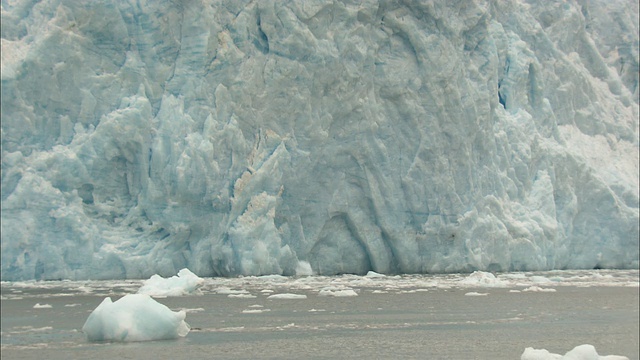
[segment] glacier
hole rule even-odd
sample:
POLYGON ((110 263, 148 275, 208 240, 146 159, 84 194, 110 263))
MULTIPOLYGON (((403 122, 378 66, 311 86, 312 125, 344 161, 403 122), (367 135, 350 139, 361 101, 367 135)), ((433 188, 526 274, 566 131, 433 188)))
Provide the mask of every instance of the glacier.
POLYGON ((513 0, 413 1, 390 0, 300 1, 160 1, 1 0, 1 280, 115 279, 171 276, 186 267, 199 276, 294 275, 303 268, 305 274, 430 273, 639 267, 639 180, 638 1, 627 0, 578 0, 556 1, 513 0))

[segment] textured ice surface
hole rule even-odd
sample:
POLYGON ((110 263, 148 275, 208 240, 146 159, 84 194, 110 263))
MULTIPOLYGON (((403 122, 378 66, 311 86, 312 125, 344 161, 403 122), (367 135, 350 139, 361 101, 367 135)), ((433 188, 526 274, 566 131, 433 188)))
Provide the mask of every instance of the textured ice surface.
POLYGON ((468 285, 474 286, 485 287, 505 287, 508 283, 496 277, 494 274, 480 271, 475 271, 462 281, 464 283, 468 285))
POLYGON ((269 295, 267 299, 284 299, 289 300, 306 299, 307 297, 306 295, 302 294, 284 293, 280 294, 269 295))
MULTIPOLYGON (((502 273, 495 276, 495 282, 503 285, 497 288, 493 282, 477 282, 471 280, 479 278, 479 274, 409 274, 371 277, 347 274, 338 276, 284 277, 264 276, 230 277, 204 278, 200 290, 202 295, 218 294, 223 295, 241 295, 251 297, 267 297, 273 294, 284 296, 293 295, 303 295, 296 292, 309 292, 318 297, 322 290, 352 290, 357 293, 369 291, 373 293, 390 293, 403 294, 434 290, 446 290, 451 289, 472 290, 483 289, 482 292, 504 291, 508 288, 510 292, 519 293, 524 290, 531 291, 571 287, 639 287, 639 270, 566 270, 563 271, 502 273), (542 278, 547 279, 544 288, 539 287, 542 278)), ((49 298, 63 294, 72 296, 122 296, 136 293, 148 280, 58 281, 29 281, 21 282, 2 282, 2 286, 14 289, 14 291, 4 291, 0 297, 3 300, 19 300, 44 302, 49 298), (33 290, 40 292, 34 297, 33 290)), ((483 277, 490 278, 490 273, 483 273, 483 277)))
POLYGON ((190 330, 189 326, 184 320, 186 316, 186 311, 173 312, 164 305, 157 302, 148 295, 140 294, 128 294, 114 302, 108 297, 90 314, 82 329, 89 341, 119 341, 123 342, 173 339, 186 336, 190 330))
POLYGON ((138 291, 139 294, 144 294, 152 296, 178 296, 190 294, 197 292, 199 287, 203 286, 204 280, 185 268, 179 271, 178 274, 169 278, 164 278, 156 274, 149 279, 144 281, 143 286, 138 291))
POLYGON ((521 357, 521 360, 628 360, 628 358, 624 356, 611 355, 605 356, 600 356, 593 345, 587 344, 582 344, 584 345, 577 346, 563 356, 558 354, 551 353, 545 349, 535 349, 530 347, 525 349, 525 350, 521 357))
POLYGON ((301 269, 319 274, 356 273, 405 273, 638 267, 638 3, 633 1, 468 1, 454 2, 336 1, 221 1, 199 2, 18 0, 1 2, 2 280, 147 278, 153 274, 169 276, 186 266, 199 276, 232 275, 294 274, 301 269))
POLYGON ((344 297, 349 297, 358 296, 357 292, 355 290, 351 289, 346 289, 338 288, 328 287, 320 290, 318 293, 319 296, 323 296, 344 297))

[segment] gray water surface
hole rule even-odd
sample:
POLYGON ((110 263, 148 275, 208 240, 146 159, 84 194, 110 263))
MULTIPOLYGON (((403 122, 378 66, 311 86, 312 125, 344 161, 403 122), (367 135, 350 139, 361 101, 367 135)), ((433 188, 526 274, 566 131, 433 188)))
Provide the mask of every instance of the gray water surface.
POLYGON ((176 340, 135 343, 88 343, 80 329, 90 313, 109 294, 113 300, 137 287, 139 283, 110 284, 95 292, 95 281, 93 291, 85 291, 77 284, 26 287, 2 282, 1 319, 2 359, 333 359, 518 359, 526 347, 542 348, 561 355, 581 344, 593 344, 600 355, 623 355, 633 359, 639 359, 639 306, 638 286, 557 286, 554 292, 525 291, 521 288, 431 288, 407 287, 391 291, 365 286, 355 287, 358 297, 320 297, 316 288, 292 287, 260 291, 253 287, 240 298, 207 290, 201 295, 160 298, 155 299, 173 310, 187 309, 187 322, 193 327, 187 337, 176 340), (280 292, 305 294, 308 298, 299 300, 268 299, 268 295, 280 292), (34 308, 35 303, 51 305, 51 308, 34 308))

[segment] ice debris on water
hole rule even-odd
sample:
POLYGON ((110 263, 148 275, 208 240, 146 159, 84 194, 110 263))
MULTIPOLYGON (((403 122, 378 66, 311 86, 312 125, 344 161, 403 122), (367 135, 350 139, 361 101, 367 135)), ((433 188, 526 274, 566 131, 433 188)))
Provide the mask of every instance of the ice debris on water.
POLYGON ((186 314, 184 310, 174 312, 164 305, 159 303, 148 295, 140 294, 129 294, 113 302, 110 297, 105 298, 102 302, 89 316, 82 328, 89 341, 104 341, 127 342, 173 339, 186 336, 190 332, 190 327, 185 321, 186 314))

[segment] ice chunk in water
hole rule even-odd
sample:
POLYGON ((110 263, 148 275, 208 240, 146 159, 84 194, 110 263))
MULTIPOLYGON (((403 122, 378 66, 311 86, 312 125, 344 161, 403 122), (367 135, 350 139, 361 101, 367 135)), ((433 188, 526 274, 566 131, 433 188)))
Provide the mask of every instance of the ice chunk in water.
POLYGON ((174 312, 164 305, 157 302, 148 295, 142 294, 129 294, 114 302, 108 297, 90 314, 82 329, 89 341, 119 341, 126 342, 173 339, 186 336, 190 330, 189 325, 185 322, 186 312, 182 311, 174 312))

